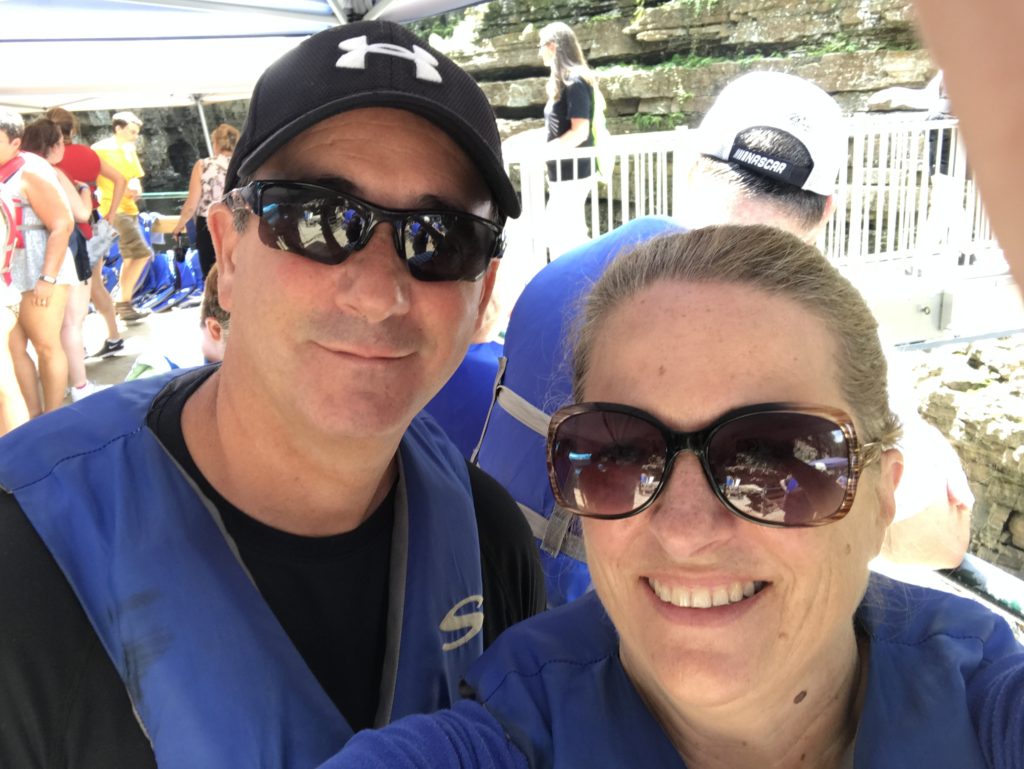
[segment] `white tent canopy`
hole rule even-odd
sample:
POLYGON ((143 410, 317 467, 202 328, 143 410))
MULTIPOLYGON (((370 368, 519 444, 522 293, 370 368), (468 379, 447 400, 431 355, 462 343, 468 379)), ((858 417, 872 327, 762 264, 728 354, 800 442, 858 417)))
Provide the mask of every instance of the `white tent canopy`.
POLYGON ((184 105, 249 97, 257 78, 270 63, 311 34, 342 22, 353 3, 371 8, 368 17, 407 21, 464 6, 467 0, 383 0, 375 5, 369 0, 121 0, 0 0, 0 107, 26 113, 61 106, 74 111, 184 105))

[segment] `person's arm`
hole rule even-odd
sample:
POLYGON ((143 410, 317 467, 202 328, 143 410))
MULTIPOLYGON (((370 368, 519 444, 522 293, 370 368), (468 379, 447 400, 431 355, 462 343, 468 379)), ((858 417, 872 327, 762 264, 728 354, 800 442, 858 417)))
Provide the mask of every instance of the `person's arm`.
POLYGON ((87 222, 91 216, 92 208, 91 192, 88 185, 80 182, 73 183, 61 169, 55 169, 59 181, 68 201, 75 222, 87 222))
POLYGON ((558 137, 552 140, 551 144, 559 144, 570 148, 577 147, 586 141, 590 134, 590 119, 572 118, 570 129, 558 137))
POLYGON ((499 722, 481 705, 471 700, 455 704, 454 709, 403 718, 379 730, 365 730, 358 733, 348 742, 342 751, 321 765, 320 769, 527 769, 527 759, 512 743, 499 722))
POLYGON ((133 201, 137 201, 141 196, 143 191, 141 183, 138 178, 133 178, 127 181, 125 196, 126 197, 133 201))
POLYGON ((969 3, 944 0, 913 0, 917 18, 925 43, 944 74, 944 78, 985 207, 1019 287, 1024 287, 1024 217, 1020 216, 1020 181, 1024 176, 1024 153, 1020 152, 1019 128, 1024 124, 1024 89, 1007 85, 1024 82, 1024 55, 1020 42, 1024 29, 1024 4, 1018 0, 973 0, 969 3))
POLYGON ((197 160, 192 169, 187 196, 180 212, 178 221, 170 233, 172 237, 178 236, 185 228, 188 222, 192 219, 196 212, 200 198, 201 190, 202 160, 197 160))
POLYGON ((100 156, 100 175, 110 180, 114 186, 111 195, 111 204, 108 210, 113 213, 116 213, 120 206, 122 198, 125 193, 127 186, 127 182, 125 178, 115 167, 100 156))
MULTIPOLYGON (((70 236, 75 226, 66 196, 55 174, 47 176, 26 169, 22 174, 22 183, 23 191, 31 207, 39 217, 48 232, 42 274, 51 277, 56 277, 67 253, 70 236)), ((36 302, 41 303, 49 300, 54 288, 50 283, 37 279, 34 290, 36 302)))

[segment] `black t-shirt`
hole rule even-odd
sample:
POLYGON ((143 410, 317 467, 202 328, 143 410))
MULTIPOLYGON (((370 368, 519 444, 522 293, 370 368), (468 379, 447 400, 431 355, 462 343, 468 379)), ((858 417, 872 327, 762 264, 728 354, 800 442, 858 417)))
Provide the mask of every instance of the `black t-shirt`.
MULTIPOLYGON (((591 128, 587 138, 579 147, 589 147, 594 146, 593 122, 594 118, 594 99, 592 87, 583 79, 574 76, 564 87, 560 98, 556 101, 549 100, 545 106, 544 113, 547 130, 547 141, 552 141, 570 130, 573 118, 591 120, 591 128)), ((589 177, 592 173, 591 158, 583 159, 568 159, 561 161, 561 174, 559 177, 557 161, 548 161, 548 172, 550 181, 558 181, 589 177)))
MULTIPOLYGON (((23 769, 146 769, 156 766, 152 751, 134 716, 124 686, 58 566, 12 496, 0 492, 0 767, 23 769)), ((147 420, 151 429, 216 506, 258 588, 317 679, 354 729, 372 725, 378 702, 385 643, 393 504, 393 493, 360 528, 342 535, 314 538, 288 534, 259 523, 225 501, 200 474, 186 448, 180 426, 181 409, 206 374, 201 372, 177 378, 156 400, 147 420), (360 633, 353 633, 345 618, 360 617, 360 633)), ((485 619, 484 642, 488 646, 504 628, 544 609, 543 579, 532 535, 514 501, 498 483, 477 468, 468 466, 480 538, 485 619)))

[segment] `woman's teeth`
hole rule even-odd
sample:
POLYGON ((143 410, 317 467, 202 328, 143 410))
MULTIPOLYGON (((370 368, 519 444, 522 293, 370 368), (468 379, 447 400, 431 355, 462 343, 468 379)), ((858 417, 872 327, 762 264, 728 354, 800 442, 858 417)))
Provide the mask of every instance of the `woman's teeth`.
POLYGON ((664 602, 683 608, 710 608, 737 603, 755 594, 764 586, 763 582, 735 582, 713 587, 694 587, 670 586, 663 584, 650 577, 648 582, 657 597, 664 602))

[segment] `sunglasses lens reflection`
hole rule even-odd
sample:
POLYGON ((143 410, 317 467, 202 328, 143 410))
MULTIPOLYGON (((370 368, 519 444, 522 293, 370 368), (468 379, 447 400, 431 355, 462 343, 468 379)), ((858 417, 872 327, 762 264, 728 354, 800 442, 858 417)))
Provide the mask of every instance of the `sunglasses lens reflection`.
MULTIPOLYGON (((828 519, 841 510, 849 481, 850 453, 845 435, 838 425, 823 417, 789 412, 764 412, 739 417, 715 429, 705 450, 718 495, 731 509, 747 518, 783 525, 806 525, 828 519)), ((563 508, 594 517, 621 517, 635 511, 655 495, 664 482, 669 452, 665 434, 659 426, 636 414, 601 409, 581 412, 559 423, 549 449, 556 497, 563 508)))
POLYGON ((406 224, 404 241, 405 251, 404 256, 414 277, 423 280, 449 280, 474 279, 483 274, 496 245, 496 235, 485 223, 455 214, 426 214, 409 217, 406 224))
POLYGON ((312 190, 300 190, 276 186, 268 186, 263 189, 260 238, 269 247, 294 253, 324 264, 337 264, 345 260, 354 250, 353 246, 359 243, 367 223, 367 217, 357 208, 347 203, 344 199, 322 194, 312 190))
POLYGON ((721 493, 732 508, 750 517, 787 525, 805 525, 830 518, 843 504, 849 479, 849 451, 845 435, 838 425, 823 417, 794 413, 779 412, 748 415, 727 423, 714 433, 707 452, 712 475, 721 493))
POLYGON ((562 506, 581 513, 601 517, 621 516, 635 510, 650 498, 661 485, 667 460, 668 447, 664 436, 657 426, 631 414, 609 411, 588 411, 571 417, 562 422, 552 443, 551 456, 562 506))
MULTIPOLYGON (((305 188, 269 183, 262 187, 259 233, 261 241, 270 247, 290 252, 326 264, 340 264, 354 252, 366 245, 374 218, 374 209, 356 200, 319 188, 305 188)), ((482 275, 495 252, 499 233, 485 222, 454 212, 394 215, 393 221, 382 213, 383 219, 402 232, 402 253, 414 278, 425 281, 474 280, 482 275)))

